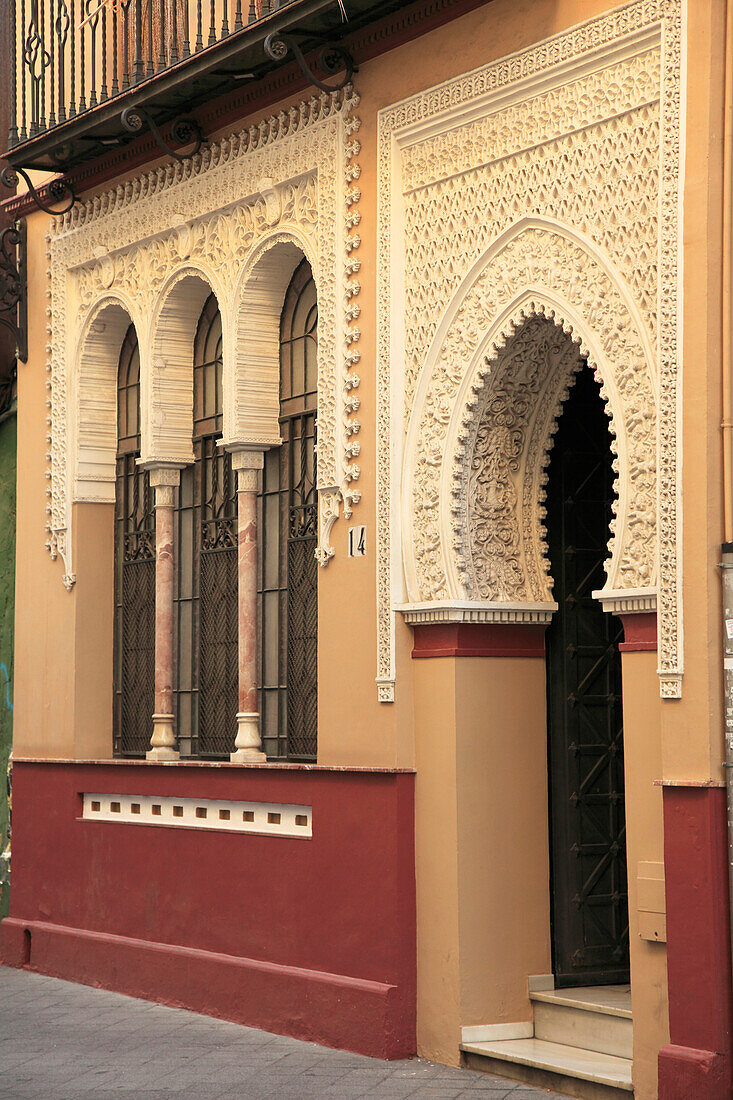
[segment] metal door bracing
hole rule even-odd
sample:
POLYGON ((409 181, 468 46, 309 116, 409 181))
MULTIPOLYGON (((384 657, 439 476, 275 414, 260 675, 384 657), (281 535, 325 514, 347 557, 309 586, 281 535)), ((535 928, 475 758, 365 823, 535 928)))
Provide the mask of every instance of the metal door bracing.
POLYGON ((598 385, 589 367, 582 367, 566 401, 552 448, 547 494, 549 555, 558 609, 547 632, 547 673, 553 962, 557 986, 623 983, 629 980, 629 946, 625 819, 621 666, 618 644, 623 638, 621 621, 606 612, 590 593, 602 587, 614 493, 610 431, 598 385))

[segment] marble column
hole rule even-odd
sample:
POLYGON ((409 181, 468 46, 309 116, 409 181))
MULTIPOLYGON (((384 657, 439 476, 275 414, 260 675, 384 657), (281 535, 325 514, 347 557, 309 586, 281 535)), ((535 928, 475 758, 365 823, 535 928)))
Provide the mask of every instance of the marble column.
POLYGON ((258 555, 257 532, 257 496, 264 459, 264 452, 243 450, 232 453, 232 467, 237 472, 238 520, 238 665, 239 691, 235 751, 230 755, 231 762, 266 762, 266 755, 261 751, 260 718, 258 709, 257 658, 257 573, 258 555))
POLYGON ((150 483, 155 495, 156 564, 155 609, 155 695, 151 747, 146 755, 148 760, 177 760, 179 756, 174 720, 173 697, 173 654, 174 632, 173 621, 174 569, 174 493, 180 479, 180 468, 155 467, 150 469, 150 483))

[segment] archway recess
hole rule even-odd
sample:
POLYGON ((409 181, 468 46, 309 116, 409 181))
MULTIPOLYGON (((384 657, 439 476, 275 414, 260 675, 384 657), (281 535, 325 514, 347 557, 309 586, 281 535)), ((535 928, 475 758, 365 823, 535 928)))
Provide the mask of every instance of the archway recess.
POLYGON ((224 360, 224 389, 229 399, 225 401, 223 438, 228 445, 266 448, 280 444, 280 321, 286 292, 296 267, 304 258, 308 259, 315 278, 317 274, 311 250, 304 241, 288 233, 279 232, 263 240, 254 252, 243 271, 235 299, 231 346, 232 354, 224 360))
POLYGON ((192 446, 193 424, 193 367, 195 334, 203 306, 210 294, 216 291, 204 274, 193 268, 186 268, 175 273, 163 289, 153 316, 151 343, 151 359, 149 375, 143 374, 141 394, 142 412, 142 460, 147 464, 155 463, 189 465, 194 459, 192 446))
POLYGON ((403 549, 409 606, 451 605, 475 619, 546 619, 553 609, 544 538, 543 501, 546 462, 557 415, 574 372, 585 361, 592 366, 600 383, 615 440, 616 505, 606 583, 601 597, 609 609, 648 610, 656 597, 656 381, 649 339, 624 286, 588 242, 572 231, 533 220, 518 224, 500 238, 468 275, 447 310, 418 382, 407 431, 403 483, 403 549))
POLYGON ((120 352, 125 335, 133 319, 127 306, 119 299, 106 298, 91 311, 81 335, 77 360, 74 412, 76 436, 73 501, 113 503, 115 498, 115 476, 117 444, 117 375, 120 352))

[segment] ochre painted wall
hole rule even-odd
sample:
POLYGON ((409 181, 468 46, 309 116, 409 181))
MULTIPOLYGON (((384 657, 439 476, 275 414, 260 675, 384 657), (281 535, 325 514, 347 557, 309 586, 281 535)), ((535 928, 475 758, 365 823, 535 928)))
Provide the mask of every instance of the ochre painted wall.
MULTIPOLYGON (((11 412, 0 424, 0 854, 5 849, 8 835, 9 816, 6 792, 6 772, 12 745, 13 723, 13 675, 14 607, 15 526, 16 510, 16 450, 17 432, 15 414, 11 412)), ((0 861, 0 918, 7 913, 9 889, 5 881, 7 866, 5 861, 0 861)))
MULTIPOLYGON (((515 777, 510 791, 516 796, 528 779, 519 751, 544 737, 544 689, 539 672, 532 672, 523 706, 514 706, 507 682, 501 658, 494 673, 488 659, 411 661, 411 632, 398 617, 396 703, 379 705, 374 684, 376 635, 376 133, 379 108, 569 27, 613 6, 596 0, 495 0, 452 23, 361 65, 357 80, 361 101, 361 297, 361 502, 352 521, 367 525, 367 557, 346 558, 347 522, 339 520, 332 533, 338 555, 319 575, 319 760, 324 763, 417 767, 416 808, 418 928, 418 1026, 421 1051, 443 1061, 456 1062, 461 1024, 506 1020, 527 1009, 514 980, 520 954, 506 958, 513 977, 496 999, 485 991, 501 960, 480 943, 490 919, 498 942, 516 931, 516 914, 508 904, 502 911, 490 897, 490 876, 504 877, 514 858, 533 872, 542 927, 530 944, 531 922, 520 928, 526 972, 547 968, 546 834, 535 852, 524 843, 505 853, 478 831, 478 822, 494 831, 498 810, 491 797, 505 797, 494 763, 515 777), (504 731, 515 725, 522 737, 515 747, 498 737, 499 717, 504 731)), ((688 3, 683 279, 683 525, 685 672, 683 700, 660 703, 653 655, 631 654, 624 658, 625 710, 630 821, 629 866, 658 859, 661 848, 660 802, 652 780, 663 777, 685 782, 721 779, 722 743, 717 563, 720 538, 720 252, 723 5, 714 0, 688 3)), ((29 217, 30 356, 19 379, 18 559, 16 595, 24 609, 16 634, 16 753, 46 756, 109 756, 111 741, 112 526, 110 507, 88 504, 74 509, 76 586, 69 594, 61 583, 62 568, 44 549, 45 442, 45 214, 29 217)), ((655 1050, 666 1034, 664 947, 633 941, 631 965, 643 988, 635 992, 637 1100, 653 1100, 655 1050)), ((522 824, 527 838, 537 828, 546 792, 539 766, 530 776, 538 803, 522 824)))
POLYGON ((532 1019, 527 980, 529 975, 546 974, 551 970, 550 939, 547 747, 545 664, 543 657, 464 657, 455 659, 460 924, 461 1026, 524 1021, 532 1019))
POLYGON ((663 706, 658 695, 656 651, 624 652, 622 659, 625 784, 630 935, 630 955, 634 1028, 633 1076, 638 1097, 653 1100, 657 1094, 657 1053, 669 1040, 666 945, 641 938, 638 889, 639 867, 641 863, 664 864, 664 843, 662 790, 658 783, 662 769, 661 716, 663 706))
POLYGON ((447 1064, 458 1065, 461 1021, 460 983, 457 773, 456 688, 455 661, 447 659, 426 659, 413 661, 413 675, 416 741, 415 838, 417 920, 417 1037, 419 1054, 447 1064))

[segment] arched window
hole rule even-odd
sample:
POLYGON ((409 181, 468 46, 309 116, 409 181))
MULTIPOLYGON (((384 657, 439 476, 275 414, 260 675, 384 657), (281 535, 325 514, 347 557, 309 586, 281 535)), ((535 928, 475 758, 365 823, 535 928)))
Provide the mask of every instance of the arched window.
POLYGON ((304 260, 297 268, 286 293, 280 327, 280 429, 283 445, 266 453, 262 493, 260 576, 261 632, 260 706, 263 748, 268 756, 312 761, 317 755, 317 563, 315 557, 317 530, 316 460, 315 453, 317 396, 317 329, 318 317, 316 289, 309 263, 304 260))
POLYGON ((155 519, 148 473, 139 469, 136 462, 140 453, 140 361, 136 331, 131 324, 122 345, 118 369, 117 400, 117 438, 115 519, 114 749, 118 756, 143 756, 149 747, 154 699, 155 606, 155 519))
POLYGON ((231 467, 231 456, 216 445, 222 430, 222 326, 217 303, 213 293, 203 307, 194 342, 193 433, 195 464, 182 472, 177 513, 177 725, 181 754, 227 758, 231 752, 238 704, 238 609, 236 480, 231 467))

